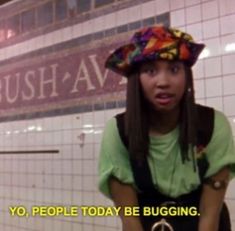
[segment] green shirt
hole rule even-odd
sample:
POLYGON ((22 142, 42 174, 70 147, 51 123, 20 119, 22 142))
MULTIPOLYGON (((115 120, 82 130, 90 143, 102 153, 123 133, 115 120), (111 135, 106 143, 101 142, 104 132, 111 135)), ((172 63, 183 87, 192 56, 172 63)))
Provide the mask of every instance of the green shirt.
MULTIPOLYGON (((150 136, 150 140, 148 161, 154 185, 155 185, 159 192, 172 197, 176 197, 189 192, 197 188, 200 183, 198 172, 193 171, 193 160, 182 163, 179 144, 177 140, 179 133, 179 129, 177 126, 174 130, 164 135, 156 137, 154 136, 150 136)), ((108 182, 111 175, 114 176, 124 183, 130 184, 136 187, 133 176, 132 170, 130 164, 127 150, 120 138, 115 118, 111 118, 107 123, 104 132, 100 150, 99 169, 99 188, 101 192, 110 197, 108 182)), ((215 110, 215 117, 213 134, 211 139, 206 148, 206 153, 209 163, 209 167, 204 177, 208 177, 218 172, 224 166, 229 165, 231 170, 231 179, 235 174, 235 150, 232 133, 229 122, 223 113, 215 110)))

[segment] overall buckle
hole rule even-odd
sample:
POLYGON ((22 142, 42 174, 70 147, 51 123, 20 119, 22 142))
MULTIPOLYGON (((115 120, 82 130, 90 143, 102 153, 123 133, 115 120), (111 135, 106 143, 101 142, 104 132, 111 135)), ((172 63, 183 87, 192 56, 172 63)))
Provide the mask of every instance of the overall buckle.
POLYGON ((173 227, 163 218, 158 222, 154 223, 151 229, 151 231, 174 231, 173 227))
MULTIPOLYGON (((174 231, 174 230, 170 223, 167 222, 166 219, 162 218, 160 221, 156 222, 152 225, 151 231, 174 231)), ((177 203, 174 201, 166 201, 161 204, 160 203, 160 207, 166 207, 175 206, 177 203)))

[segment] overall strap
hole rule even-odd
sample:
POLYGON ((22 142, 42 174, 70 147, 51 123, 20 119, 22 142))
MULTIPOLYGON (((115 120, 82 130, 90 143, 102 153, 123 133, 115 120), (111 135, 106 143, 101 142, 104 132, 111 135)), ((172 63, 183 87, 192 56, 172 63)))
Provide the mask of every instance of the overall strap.
MULTIPOLYGON (((139 190, 143 192, 147 192, 155 190, 154 184, 153 183, 151 174, 149 166, 147 160, 147 158, 144 158, 144 160, 140 165, 139 162, 138 163, 136 159, 130 157, 130 162, 132 169, 133 174, 135 182, 139 190)), ((129 145, 128 138, 125 134, 125 113, 122 113, 115 116, 117 121, 117 125, 120 137, 123 143, 127 149, 128 150, 129 145)))

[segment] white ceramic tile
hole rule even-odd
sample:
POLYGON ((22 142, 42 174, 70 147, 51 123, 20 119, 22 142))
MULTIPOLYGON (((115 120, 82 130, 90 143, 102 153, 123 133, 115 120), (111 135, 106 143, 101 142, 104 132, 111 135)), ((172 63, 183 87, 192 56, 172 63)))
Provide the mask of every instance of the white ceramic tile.
MULTIPOLYGON (((56 44, 59 42, 60 42, 62 35, 62 31, 61 30, 57 30, 53 32, 52 31, 53 43, 56 44)), ((35 44, 35 41, 34 42, 35 44)), ((37 44, 37 41, 36 42, 37 44)))
POLYGON ((188 6, 194 5, 200 3, 200 0, 185 0, 185 5, 188 6))
POLYGON ((234 108, 235 102, 235 96, 227 96, 225 97, 224 98, 224 111, 227 116, 235 116, 235 106, 234 108))
MULTIPOLYGON (((105 225, 105 221, 107 220, 103 219, 106 217, 97 216, 94 218, 94 222, 98 227, 102 228, 99 226, 105 225)), ((96 203, 93 205, 97 206, 101 206, 100 205, 99 201, 95 199, 94 202, 96 203)), ((99 231, 103 231, 104 230, 98 229, 99 231)))
POLYGON ((93 159, 94 155, 94 148, 93 144, 85 143, 84 147, 83 148, 83 159, 89 159, 89 160, 93 159))
POLYGON ((195 100, 197 104, 206 105, 206 99, 200 99, 196 98, 195 100))
MULTIPOLYGON (((43 139, 44 137, 44 145, 49 146, 49 145, 53 145, 54 141, 54 139, 52 135, 52 133, 45 133, 43 139)), ((29 134, 28 139, 32 139, 30 137, 32 136, 30 135, 29 134)), ((33 140, 32 141, 33 143, 33 140)))
POLYGON ((218 2, 216 1, 212 1, 204 3, 202 5, 202 16, 203 20, 206 20, 218 17, 219 15, 218 2))
POLYGON ((62 230, 69 230, 67 231, 72 230, 72 223, 70 222, 63 222, 62 227, 61 226, 62 230))
MULTIPOLYGON (((61 29, 62 31, 61 35, 62 33, 62 41, 66 41, 72 39, 73 38, 72 33, 72 27, 68 27, 61 29)), ((47 38, 47 35, 46 36, 47 38)))
POLYGON ((222 96, 222 79, 220 78, 213 78, 211 79, 206 79, 206 97, 215 97, 222 96))
POLYGON ((219 57, 213 57, 215 58, 211 58, 205 59, 205 76, 208 77, 214 76, 218 76, 222 74, 221 63, 221 58, 219 57))
POLYGON ((103 127, 104 125, 104 111, 102 110, 100 111, 93 112, 95 113, 93 114, 94 120, 94 126, 95 128, 99 127, 103 127))
MULTIPOLYGON (((27 40, 27 46, 24 42, 20 43, 21 48, 19 53, 17 54, 21 54, 32 51, 35 49, 34 39, 31 39, 27 40)), ((46 39, 44 36, 43 43, 44 44, 46 39)), ((50 41, 51 39, 53 43, 53 39, 49 38, 50 41)))
POLYGON ((80 133, 80 130, 79 129, 75 129, 71 131, 72 135, 72 144, 78 144, 82 143, 82 141, 79 137, 80 133))
POLYGON ((155 1, 152 1, 144 3, 141 5, 141 12, 142 18, 146 18, 151 17, 156 15, 156 11, 155 6, 156 6, 155 1))
MULTIPOLYGON (((63 188, 68 190, 72 188, 72 179, 71 175, 62 175, 62 182, 63 188)), ((68 193, 70 192, 65 192, 68 193)), ((71 201, 71 198, 70 199, 71 201)))
POLYGON ((212 20, 211 20, 203 22, 203 37, 205 38, 209 38, 219 36, 219 21, 218 19, 214 19, 212 20))
POLYGON ((201 21, 202 15, 201 10, 201 6, 199 5, 195 5, 197 6, 191 6, 193 7, 186 8, 186 21, 188 24, 197 22, 201 21))
POLYGON ((171 24, 173 27, 177 27, 180 26, 185 25, 185 9, 179 9, 181 10, 172 11, 170 15, 171 15, 171 24))
POLYGON ((223 85, 224 89, 223 90, 225 95, 228 95, 235 94, 235 73, 234 75, 224 76, 223 79, 223 85))
POLYGON ((61 176, 59 175, 54 175, 52 176, 53 182, 53 187, 56 189, 60 189, 62 186, 61 176))
POLYGON ((155 0, 156 5, 155 8, 156 6, 156 11, 157 15, 160 14, 164 13, 169 11, 170 7, 170 3, 169 0, 155 0))
POLYGON ((107 121, 113 117, 117 114, 116 111, 116 109, 109 109, 111 110, 106 110, 105 113, 105 121, 107 121))
POLYGON ((4 60, 5 58, 5 48, 1 49, 0 50, 0 60, 4 60))
POLYGON ((184 0, 170 0, 170 7, 171 11, 177 9, 185 7, 184 6, 184 0))
POLYGON ((9 45, 6 49, 6 57, 9 58, 13 57, 18 53, 16 49, 16 46, 14 45, 10 46, 9 45))
POLYGON ((204 81, 202 80, 195 80, 194 83, 195 93, 195 97, 198 98, 204 98, 205 96, 205 90, 204 81))
MULTIPOLYGON (((63 223, 62 221, 58 220, 54 222, 53 227, 54 230, 63 231, 62 227, 63 223)), ((57 202, 63 200, 61 199, 62 200, 57 200, 57 202)), ((42 229, 37 229, 40 230, 44 230, 42 229)))
POLYGON ((61 131, 62 129, 62 118, 64 117, 60 116, 56 116, 52 118, 51 121, 51 125, 52 123, 51 129, 54 131, 61 131))
POLYGON ((116 17, 115 13, 110 13, 112 14, 108 14, 103 17, 104 19, 104 29, 109 29, 115 27, 116 27, 116 17))
POLYGON ((62 124, 62 129, 72 129, 73 128, 72 125, 73 125, 72 122, 72 118, 71 117, 73 116, 69 115, 65 115, 67 116, 62 116, 61 120, 62 124))
POLYGON ((206 101, 206 105, 214 108, 220 111, 223 111, 223 102, 221 97, 214 97, 212 98, 207 98, 206 101))
POLYGON ((100 143, 102 139, 103 133, 103 128, 95 128, 94 135, 94 142, 96 143, 100 143))
POLYGON ((82 23, 82 35, 86 35, 91 33, 96 32, 100 30, 101 30, 102 25, 99 20, 99 18, 94 18, 96 19, 93 19, 86 21, 82 23))
POLYGON ((80 24, 76 24, 72 26, 72 38, 77 38, 81 36, 82 32, 82 25, 80 24))
POLYGON ((104 21, 104 17, 97 17, 99 18, 95 18, 93 21, 93 31, 91 31, 87 34, 91 33, 104 30, 105 25, 104 21))
POLYGON ((128 10, 126 9, 122 9, 124 10, 117 11, 116 14, 116 20, 117 26, 123 25, 127 23, 129 20, 128 15, 129 17, 128 13, 128 10))
MULTIPOLYGON (((87 221, 83 223, 86 223, 82 225, 83 230, 90 231, 94 231, 94 226, 89 224, 85 224, 87 223, 87 221)), ((88 218, 90 218, 89 216, 88 218)), ((86 216, 86 218, 87 218, 87 217, 86 216)))
MULTIPOLYGON (((35 38, 34 41, 34 50, 36 50, 42 48, 44 44, 44 36, 39 36, 35 38)), ((56 43, 58 41, 58 37, 55 41, 54 39, 54 43, 56 43)), ((60 34, 61 36, 61 33, 60 34)))
POLYGON ((116 227, 117 223, 117 217, 113 217, 115 216, 111 217, 110 216, 107 220, 107 224, 106 222, 107 226, 113 227, 116 227))
POLYGON ((235 1, 233 0, 218 0, 219 4, 219 7, 220 15, 226 15, 230 14, 235 13, 235 1))
POLYGON ((57 160, 54 160, 53 163, 53 173, 58 174, 60 174, 62 169, 62 165, 61 161, 57 160))
POLYGON ((63 160, 62 163, 62 174, 72 174, 72 161, 70 160, 63 160))
POLYGON ((217 56, 221 54, 221 48, 220 39, 218 38, 212 38, 214 39, 210 39, 204 40, 204 42, 206 46, 206 47, 209 51, 209 56, 207 57, 217 56))
POLYGON ((101 141, 94 144, 95 145, 94 148, 94 159, 97 160, 98 160, 100 152, 101 141))
MULTIPOLYGON (((73 149, 71 144, 66 144, 68 145, 62 145, 60 149, 61 153, 60 155, 61 159, 72 159, 73 157, 73 152, 72 154, 73 149)), ((71 130, 70 132, 72 132, 71 130)))
POLYGON ((96 169, 94 169, 94 161, 92 160, 84 160, 83 163, 83 168, 82 168, 83 170, 83 174, 86 175, 94 175, 96 173, 96 169))
MULTIPOLYGON (((72 194, 73 192, 72 203, 74 205, 78 205, 78 206, 82 205, 82 194, 81 193, 76 191, 75 193, 73 190, 72 194)), ((80 218, 82 217, 80 216, 79 216, 80 218)))
POLYGON ((226 34, 230 34, 235 32, 234 22, 235 20, 235 14, 227 16, 225 16, 220 18, 220 23, 221 33, 222 35, 226 34))
POLYGON ((223 36, 221 38, 221 48, 222 54, 227 54, 234 53, 235 51, 235 32, 234 34, 223 36))
MULTIPOLYGON (((27 44, 26 46, 24 42, 21 43, 21 44, 23 48, 28 47, 28 51, 30 51, 34 50, 34 38, 27 40, 27 44)), ((52 38, 53 42, 54 40, 53 39, 53 35, 52 38)))
POLYGON ((88 127, 86 126, 92 125, 93 127, 93 113, 91 112, 86 112, 88 113, 83 113, 82 118, 82 124, 83 128, 88 127))
POLYGON ((5 59, 7 59, 12 57, 10 49, 10 47, 6 47, 5 49, 4 47, 5 53, 5 59))
POLYGON ((86 191, 94 191, 95 189, 94 185, 95 187, 94 177, 92 176, 84 176, 83 181, 83 190, 86 191))
POLYGON ((82 133, 84 134, 84 142, 82 143, 88 144, 92 143, 94 140, 94 129, 92 128, 93 129, 86 128, 84 129, 82 129, 82 133))
POLYGON ((36 201, 43 201, 44 194, 44 190, 40 189, 37 189, 36 197, 36 201))
POLYGON ((197 23, 189 25, 187 27, 187 32, 193 36, 194 40, 199 42, 202 38, 203 37, 202 32, 202 24, 200 23, 197 23))
POLYGON ((79 114, 72 114, 71 121, 72 119, 72 125, 73 129, 77 128, 81 128, 82 126, 82 114, 78 113, 79 114))
POLYGON ((231 74, 235 73, 235 67, 234 62, 235 58, 235 54, 230 54, 232 55, 227 55, 222 57, 223 69, 223 74, 231 74))
POLYGON ((81 175, 82 173, 82 161, 80 160, 73 160, 72 162, 72 166, 73 174, 76 175, 81 175))
MULTIPOLYGON (((46 160, 48 161, 44 161, 44 165, 45 173, 48 174, 52 174, 53 172, 52 167, 53 169, 53 164, 52 160, 46 160)), ((52 184, 53 184, 53 180, 50 176, 49 180, 51 183, 52 184)))
MULTIPOLYGON (((81 159, 82 157, 83 148, 84 144, 84 141, 81 141, 79 137, 78 141, 80 142, 76 142, 71 145, 72 158, 77 159, 81 159)), ((80 132, 77 134, 81 134, 81 130, 80 132)))
POLYGON ((94 193, 92 192, 85 192, 84 191, 82 200, 84 205, 92 206, 93 205, 94 197, 94 193))
POLYGON ((141 5, 139 5, 132 7, 128 8, 128 13, 130 22, 133 22, 141 19, 141 5))

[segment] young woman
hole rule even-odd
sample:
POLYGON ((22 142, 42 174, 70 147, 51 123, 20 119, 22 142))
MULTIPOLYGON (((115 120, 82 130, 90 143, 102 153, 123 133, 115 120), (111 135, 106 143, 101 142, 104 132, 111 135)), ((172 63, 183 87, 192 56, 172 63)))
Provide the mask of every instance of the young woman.
POLYGON ((204 44, 195 43, 190 35, 176 29, 162 26, 153 26, 136 32, 130 42, 114 51, 108 58, 106 62, 106 67, 119 74, 127 77, 128 81, 127 88, 127 104, 126 111, 109 120, 104 131, 100 154, 99 169, 99 187, 102 192, 113 200, 116 206, 123 207, 120 214, 123 226, 123 231, 185 230, 196 231, 231 231, 228 210, 224 203, 224 197, 229 180, 233 177, 235 170, 235 151, 231 129, 225 116, 217 110, 196 104, 194 100, 194 91, 191 67, 196 61, 200 53, 204 49, 204 44), (126 216, 125 207, 140 208, 138 216, 126 216), (196 213, 190 213, 190 208, 195 208, 196 213), (188 214, 182 213, 183 209, 188 209, 188 214))

